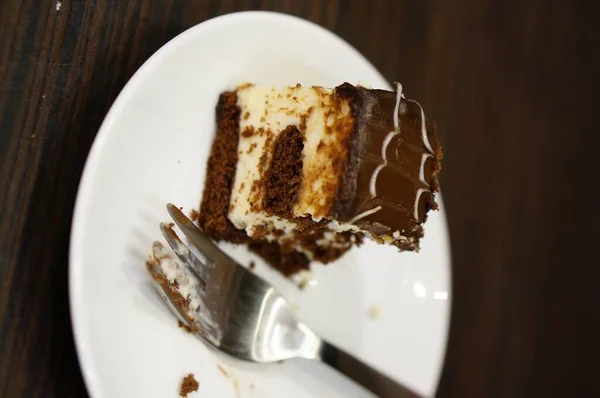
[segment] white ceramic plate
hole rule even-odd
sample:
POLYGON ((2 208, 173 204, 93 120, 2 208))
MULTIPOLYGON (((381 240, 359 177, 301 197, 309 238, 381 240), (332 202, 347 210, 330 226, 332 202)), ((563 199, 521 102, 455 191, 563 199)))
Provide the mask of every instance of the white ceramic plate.
MULTIPOLYGON (((263 366, 236 362, 206 348, 198 339, 182 331, 151 285, 143 266, 153 240, 160 238, 158 223, 169 219, 164 206, 169 201, 189 209, 198 207, 205 174, 205 167, 214 131, 214 109, 219 92, 245 81, 270 84, 335 86, 344 82, 369 82, 375 88, 389 88, 389 84, 365 58, 338 37, 315 25, 293 17, 263 12, 230 14, 203 23, 177 36, 148 60, 125 87, 105 119, 91 151, 82 178, 74 214, 70 256, 70 288, 71 312, 77 349, 86 384, 93 397, 176 397, 181 377, 192 372, 201 385, 197 397, 281 397, 283 390, 288 398, 365 396, 369 395, 324 366, 303 361, 263 366)), ((450 257, 444 210, 430 215, 420 253, 397 253, 393 248, 367 244, 350 252, 335 264, 314 267, 312 283, 302 291, 241 248, 225 247, 243 265, 256 260, 257 272, 276 285, 297 308, 298 316, 328 339, 425 394, 434 394, 444 358, 449 319, 450 257)))

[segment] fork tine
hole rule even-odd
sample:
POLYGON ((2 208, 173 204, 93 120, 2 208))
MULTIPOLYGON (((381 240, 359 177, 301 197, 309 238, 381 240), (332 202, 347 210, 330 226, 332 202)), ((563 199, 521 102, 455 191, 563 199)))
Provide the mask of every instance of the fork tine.
POLYGON ((187 217, 174 205, 168 202, 167 209, 175 223, 185 235, 193 246, 205 257, 204 262, 207 266, 212 267, 217 260, 229 260, 229 257, 207 236, 187 217))
POLYGON ((164 251, 164 245, 158 241, 153 244, 152 256, 146 263, 146 267, 150 275, 154 285, 162 299, 164 300, 171 311, 180 321, 189 327, 194 334, 212 345, 217 346, 224 335, 217 322, 215 322, 213 313, 214 307, 207 303, 200 286, 191 286, 192 291, 189 291, 190 286, 186 287, 187 293, 180 291, 181 282, 187 283, 180 278, 191 278, 193 274, 189 266, 181 267, 185 275, 176 276, 172 282, 164 271, 164 266, 169 267, 171 265, 163 265, 163 261, 170 262, 178 266, 183 266, 169 253, 164 251), (194 305, 193 290, 197 289, 197 298, 198 302, 194 305))
POLYGON ((173 304, 173 300, 170 298, 171 294, 167 286, 166 278, 157 263, 153 261, 146 261, 146 267, 151 275, 151 279, 160 296, 167 305, 172 313, 176 316, 178 320, 188 326, 193 330, 198 328, 194 324, 190 322, 189 317, 177 306, 173 304))
POLYGON ((198 259, 181 240, 177 235, 170 225, 164 223, 160 223, 160 228, 162 233, 166 240, 173 250, 173 251, 181 261, 200 281, 203 285, 202 288, 205 288, 207 277, 207 266, 198 259))

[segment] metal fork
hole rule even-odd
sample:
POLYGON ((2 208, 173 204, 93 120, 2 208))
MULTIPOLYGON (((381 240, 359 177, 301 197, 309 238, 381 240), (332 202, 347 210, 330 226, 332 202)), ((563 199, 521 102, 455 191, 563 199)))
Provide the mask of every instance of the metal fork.
MULTIPOLYGON (((201 339, 227 354, 242 360, 261 363, 277 362, 293 358, 302 358, 324 362, 380 397, 420 397, 416 393, 328 342, 324 340, 296 319, 288 302, 269 284, 239 264, 225 253, 173 204, 168 204, 167 209, 176 224, 187 238, 189 245, 197 251, 196 255, 183 243, 174 231, 171 224, 161 224, 161 232, 181 262, 197 282, 184 300, 173 291, 173 284, 169 285, 159 261, 148 261, 148 267, 157 288, 173 313, 201 339), (195 308, 184 308, 190 305, 190 297, 198 297, 194 300, 195 308)), ((160 244, 155 244, 155 249, 160 250, 160 244)))

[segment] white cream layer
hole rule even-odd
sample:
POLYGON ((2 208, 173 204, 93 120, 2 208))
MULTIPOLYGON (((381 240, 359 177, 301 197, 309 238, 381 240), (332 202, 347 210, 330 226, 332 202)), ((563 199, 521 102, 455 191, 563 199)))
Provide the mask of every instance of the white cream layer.
POLYGON ((245 229, 249 236, 254 236, 253 228, 257 226, 271 226, 288 234, 294 230, 296 224, 276 216, 271 216, 262 211, 251 211, 251 203, 262 202, 262 192, 257 196, 252 190, 253 184, 262 178, 259 166, 260 158, 266 153, 269 158, 266 164, 269 164, 275 142, 280 133, 289 126, 296 126, 305 137, 303 153, 302 185, 297 203, 293 210, 293 215, 297 217, 310 216, 315 221, 322 219, 329 210, 328 206, 334 199, 333 195, 325 189, 325 185, 338 177, 332 170, 331 160, 324 150, 317 150, 320 144, 322 148, 335 144, 337 135, 332 129, 337 119, 348 115, 350 111, 349 105, 342 106, 339 114, 332 113, 332 90, 316 87, 268 87, 248 85, 237 89, 238 105, 241 109, 240 126, 240 133, 250 129, 254 131, 252 135, 240 134, 238 149, 238 162, 235 179, 233 183, 229 218, 236 228, 245 229), (256 134, 263 128, 263 134, 256 134))

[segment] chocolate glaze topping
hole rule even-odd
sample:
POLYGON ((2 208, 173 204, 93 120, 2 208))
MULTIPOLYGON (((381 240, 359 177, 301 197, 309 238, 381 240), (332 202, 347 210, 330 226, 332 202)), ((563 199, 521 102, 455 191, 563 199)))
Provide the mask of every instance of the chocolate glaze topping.
POLYGON ((437 207, 433 195, 438 189, 437 176, 439 172, 442 153, 434 125, 426 122, 422 107, 416 101, 404 99, 401 84, 396 84, 396 92, 366 89, 345 83, 335 89, 336 94, 349 101, 355 121, 350 151, 332 212, 332 218, 352 223, 377 236, 388 235, 399 241, 396 245, 409 249, 418 248, 418 239, 422 234, 421 226, 429 210, 437 207), (416 245, 406 239, 399 240, 400 236, 417 239, 416 245))

